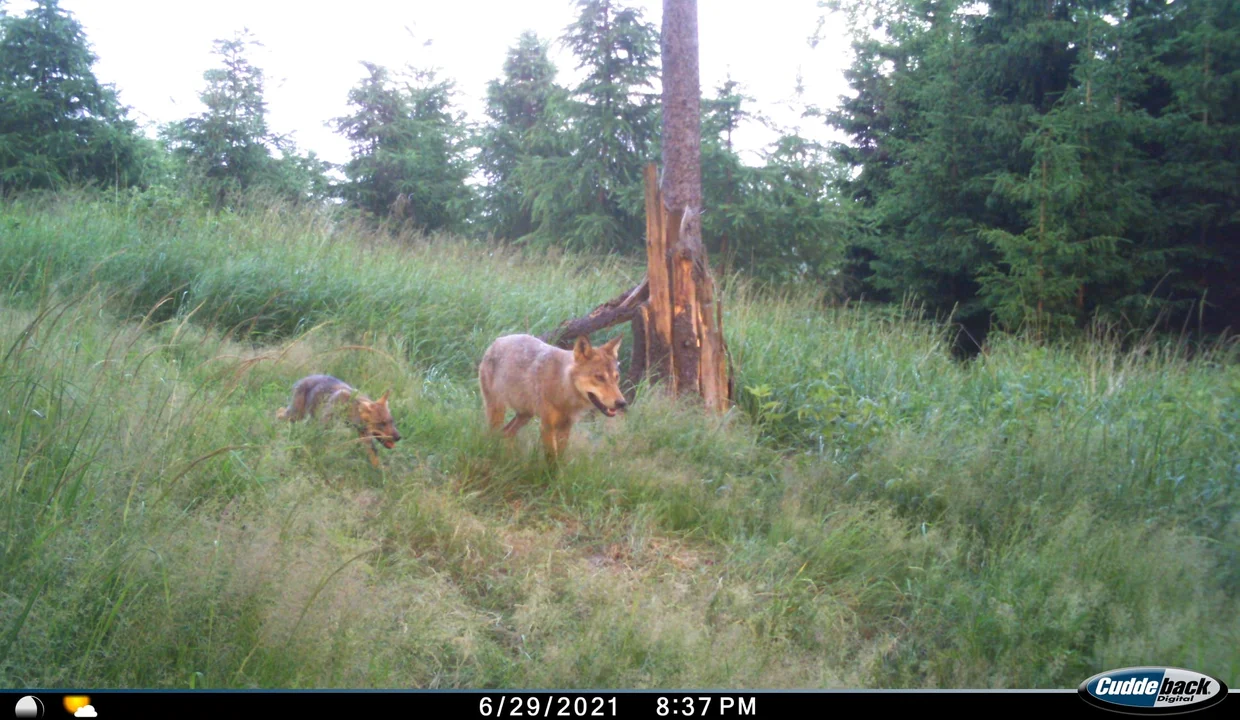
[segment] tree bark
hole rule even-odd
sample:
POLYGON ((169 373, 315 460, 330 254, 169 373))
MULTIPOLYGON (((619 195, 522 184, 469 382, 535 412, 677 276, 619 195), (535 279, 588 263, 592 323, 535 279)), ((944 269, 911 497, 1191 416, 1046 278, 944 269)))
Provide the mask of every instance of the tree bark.
MULTIPOLYGON (((700 211, 702 201, 701 178, 700 97, 697 12, 696 0, 664 0, 662 36, 663 89, 662 144, 663 175, 661 190, 669 211, 682 211, 687 207, 700 211)), ((701 241, 700 224, 695 219, 680 240, 691 244, 695 239, 699 247, 701 241)))
POLYGON ((631 351, 631 358, 627 386, 624 391, 629 394, 641 381, 646 375, 649 362, 648 353, 648 344, 649 306, 647 302, 638 307, 638 312, 631 322, 633 341, 631 351))
POLYGON ((659 192, 656 167, 651 164, 646 167, 645 176, 647 268, 647 280, 650 288, 648 321, 646 325, 647 347, 647 359, 646 368, 653 382, 659 382, 672 376, 671 354, 672 332, 671 289, 667 250, 664 229, 665 210, 659 192))
POLYGON ((664 0, 662 40, 663 74, 663 174, 661 184, 655 165, 648 164, 645 174, 647 276, 643 284, 599 306, 585 317, 566 321, 542 339, 566 348, 578 337, 624 321, 631 322, 634 336, 629 379, 631 387, 647 376, 654 383, 665 383, 674 395, 698 394, 709 411, 725 412, 733 397, 732 373, 722 330, 722 309, 715 299, 715 288, 701 235, 702 190, 701 185, 700 94, 696 0, 664 0))
MULTIPOLYGON (((724 410, 729 400, 726 349, 723 342, 719 309, 715 303, 714 286, 701 237, 701 180, 700 95, 697 0, 664 0, 662 36, 663 79, 662 188, 663 239, 668 255, 671 286, 671 340, 673 392, 678 395, 697 392, 711 410, 724 410)), ((655 285, 651 274, 652 299, 655 285)), ((650 257, 652 270, 657 263, 650 257)), ((658 322, 658 308, 653 308, 658 322)))
POLYGON ((700 392, 699 378, 701 354, 694 266, 702 254, 699 212, 702 204, 700 149, 700 97, 696 0, 664 0, 662 26, 663 89, 662 140, 663 175, 660 189, 665 210, 663 234, 670 256, 673 393, 700 392))

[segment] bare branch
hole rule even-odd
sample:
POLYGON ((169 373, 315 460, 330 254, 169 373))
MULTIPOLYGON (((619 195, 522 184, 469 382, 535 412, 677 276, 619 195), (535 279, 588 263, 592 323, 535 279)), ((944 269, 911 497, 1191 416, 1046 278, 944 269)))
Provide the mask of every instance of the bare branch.
POLYGON ((562 322, 557 328, 541 337, 544 342, 566 349, 570 348, 578 337, 630 321, 637 315, 640 307, 649 297, 649 283, 644 279, 637 286, 598 306, 587 315, 562 322))

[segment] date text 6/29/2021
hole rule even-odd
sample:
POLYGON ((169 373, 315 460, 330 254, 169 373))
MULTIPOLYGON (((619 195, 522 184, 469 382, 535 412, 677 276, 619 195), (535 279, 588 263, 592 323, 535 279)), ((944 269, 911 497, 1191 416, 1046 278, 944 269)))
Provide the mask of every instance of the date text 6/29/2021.
POLYGON ((495 697, 485 696, 479 700, 479 714, 484 717, 617 717, 617 697, 591 696, 517 696, 499 695, 495 697))

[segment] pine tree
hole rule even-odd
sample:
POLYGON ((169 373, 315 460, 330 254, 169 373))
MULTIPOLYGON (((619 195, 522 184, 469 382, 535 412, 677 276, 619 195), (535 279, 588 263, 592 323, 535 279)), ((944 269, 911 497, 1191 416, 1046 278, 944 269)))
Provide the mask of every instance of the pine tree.
POLYGON ((651 158, 658 129, 657 96, 648 92, 658 75, 659 30, 643 20, 639 9, 624 7, 612 0, 578 0, 579 17, 562 38, 579 60, 578 68, 586 74, 562 108, 552 106, 563 123, 537 133, 537 141, 553 147, 551 153, 529 156, 519 164, 518 176, 535 225, 532 241, 603 250, 638 250, 644 232, 642 166, 651 158))
POLYGON ((737 235, 747 220, 746 216, 738 211, 741 198, 741 187, 747 171, 733 145, 733 134, 749 116, 743 105, 752 99, 739 92, 739 84, 729 77, 717 90, 714 98, 702 100, 702 177, 704 202, 703 215, 703 238, 709 252, 721 264, 725 278, 737 248, 737 235))
POLYGON ((1149 48, 1150 79, 1130 97, 1152 118, 1141 147, 1159 167, 1151 199, 1166 220, 1152 230, 1167 249, 1178 254, 1177 271, 1168 282, 1182 299, 1205 303, 1200 316, 1210 328, 1222 329, 1240 315, 1240 285, 1234 280, 1240 268, 1240 3, 1232 1, 1163 3, 1151 1, 1133 4, 1133 22, 1139 25, 1138 39, 1149 48))
POLYGON ((433 70, 410 69, 396 78, 384 67, 364 62, 368 74, 348 95, 353 114, 335 119, 336 130, 351 141, 353 157, 343 168, 348 180, 341 191, 346 200, 375 217, 392 217, 422 230, 462 231, 474 210, 474 191, 465 183, 472 171, 466 154, 469 138, 463 117, 452 111, 453 81, 439 80, 433 70))
POLYGON ((1073 56, 1071 77, 1048 111, 1033 120, 1020 148, 1031 159, 1027 173, 1001 172, 995 175, 994 192, 1022 212, 1022 233, 980 226, 980 235, 996 250, 996 261, 979 270, 980 294, 1003 325, 1029 324, 1040 331, 1062 331, 1085 322, 1092 314, 1127 311, 1131 318, 1146 301, 1146 283, 1167 272, 1167 255, 1154 239, 1161 215, 1150 199, 1152 168, 1130 140, 1142 134, 1146 118, 1133 110, 1131 100, 1140 81, 1133 65, 1133 24, 1124 19, 1108 22, 1103 14, 1116 8, 1084 7, 1061 18, 1061 33, 1082 40, 1073 56))
POLYGON ((264 71, 251 61, 251 52, 262 45, 246 28, 231 38, 214 41, 214 54, 219 57, 220 66, 207 70, 203 75, 207 87, 199 94, 206 111, 167 126, 163 133, 165 141, 182 165, 183 184, 193 192, 195 188, 209 196, 215 206, 244 197, 246 193, 261 189, 286 199, 321 198, 327 193, 326 165, 313 155, 301 158, 290 138, 273 132, 268 126, 264 71))
POLYGON ((826 148, 794 133, 782 135, 767 153, 762 167, 745 169, 741 201, 734 211, 739 220, 736 230, 736 265, 756 277, 781 284, 813 283, 835 294, 845 289, 838 274, 848 240, 856 235, 853 220, 840 204, 834 184, 839 178, 839 167, 826 148))
POLYGON ((488 181, 482 196, 486 228, 500 237, 515 239, 525 236, 532 230, 532 219, 517 178, 517 169, 522 160, 531 156, 551 156, 554 152, 554 144, 538 142, 539 137, 545 137, 548 123, 552 123, 551 132, 555 130, 556 116, 550 112, 552 105, 563 106, 565 91, 554 82, 556 69, 548 56, 547 46, 533 31, 521 34, 516 46, 510 49, 504 65, 504 77, 488 84, 486 113, 490 121, 480 137, 479 164, 488 181))
POLYGON ((877 230, 854 249, 859 276, 890 299, 911 289, 933 306, 973 321, 993 315, 1005 325, 1064 330, 1101 315, 1147 325, 1159 310, 1182 312, 1216 287, 1233 309, 1239 299, 1224 276, 1235 265, 1236 139, 1231 118, 1235 116, 1237 43, 1235 3, 1168 3, 1161 0, 989 0, 981 4, 949 0, 898 0, 863 7, 880 32, 859 27, 850 79, 856 93, 830 120, 853 137, 835 156, 860 171, 840 184, 877 230))
POLYGON ((10 189, 54 188, 77 183, 93 183, 113 187, 139 184, 152 145, 139 135, 136 124, 127 118, 114 89, 99 82, 91 69, 97 58, 91 51, 81 24, 55 0, 40 0, 23 17, 0 14, 0 192, 10 189))
POLYGON ((881 16, 882 39, 863 34, 854 46, 857 59, 849 77, 858 95, 830 116, 833 124, 854 136, 853 145, 836 149, 839 160, 862 167, 856 177, 841 182, 849 199, 864 206, 878 231, 859 243, 855 255, 862 268, 860 274, 880 297, 897 301, 910 292, 944 311, 961 302, 956 314, 968 317, 986 311, 974 299, 976 288, 972 269, 988 260, 985 245, 976 236, 972 225, 986 209, 987 192, 972 179, 993 169, 995 147, 983 141, 989 130, 973 84, 982 59, 973 55, 960 19, 953 14, 956 2, 914 1, 896 3, 881 16))

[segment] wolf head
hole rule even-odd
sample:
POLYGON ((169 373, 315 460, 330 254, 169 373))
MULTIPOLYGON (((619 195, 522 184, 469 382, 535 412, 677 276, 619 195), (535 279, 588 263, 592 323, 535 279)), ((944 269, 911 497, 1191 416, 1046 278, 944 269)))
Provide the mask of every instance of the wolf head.
POLYGON ((396 441, 400 440, 401 436, 396 428, 388 406, 388 399, 390 391, 386 391, 378 401, 360 401, 358 411, 369 435, 373 438, 380 441, 386 448, 392 449, 396 441))
POLYGON ((627 402, 619 388, 619 372, 617 355, 621 339, 619 335, 598 348, 593 348, 586 337, 582 336, 577 339, 573 349, 573 365, 570 372, 574 389, 584 397, 608 417, 613 417, 627 406, 627 402))

